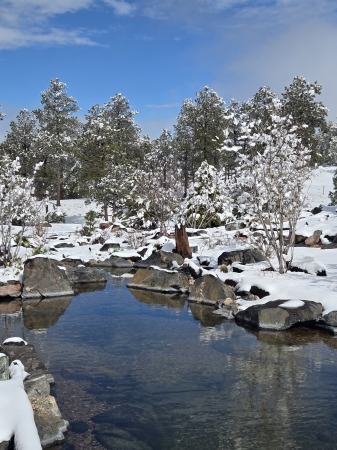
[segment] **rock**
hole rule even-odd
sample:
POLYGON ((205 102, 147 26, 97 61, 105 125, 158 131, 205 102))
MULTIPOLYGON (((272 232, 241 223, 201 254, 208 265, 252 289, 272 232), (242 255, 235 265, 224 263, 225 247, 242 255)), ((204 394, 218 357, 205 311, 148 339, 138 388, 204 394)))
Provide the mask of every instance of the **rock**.
POLYGON ((156 266, 162 268, 170 269, 175 263, 180 266, 184 263, 184 258, 177 253, 167 252, 160 250, 160 251, 153 253, 150 257, 145 260, 141 261, 135 263, 134 268, 146 268, 152 266, 156 266))
POLYGON ((218 264, 219 266, 229 260, 233 262, 239 262, 243 264, 251 264, 263 261, 267 261, 266 257, 263 253, 256 249, 247 248, 249 249, 245 249, 223 252, 218 258, 218 264))
POLYGON ((120 249, 120 245, 119 243, 111 242, 105 242, 101 248, 99 250, 104 252, 109 250, 110 249, 120 249))
POLYGON ((263 298, 271 294, 260 287, 252 285, 250 289, 247 296, 247 291, 242 291, 238 290, 236 291, 236 295, 246 300, 255 300, 263 298))
POLYGON ((294 241, 295 245, 296 245, 304 243, 307 238, 308 237, 306 237, 302 235, 295 234, 295 239, 294 241))
POLYGON ((20 359, 29 375, 24 382, 24 387, 33 408, 35 421, 42 446, 45 448, 64 443, 64 435, 69 425, 62 417, 54 397, 50 395, 50 383, 54 382, 53 378, 39 359, 32 345, 17 346, 12 344, 0 346, 0 352, 7 352, 9 359, 9 363, 15 359, 20 359))
POLYGON ((255 328, 266 330, 285 330, 297 325, 311 325, 316 323, 322 316, 322 304, 306 300, 284 300, 278 300, 269 302, 265 304, 254 305, 244 310, 239 311, 236 315, 235 318, 237 322, 255 328))
POLYGON ((67 258, 62 259, 61 263, 67 268, 70 267, 76 267, 81 265, 85 265, 83 261, 81 259, 75 258, 71 258, 67 257, 67 258))
POLYGON ((54 248, 58 249, 63 248, 72 248, 76 246, 72 243, 65 242, 61 242, 59 243, 54 245, 54 248))
POLYGON ((67 277, 66 270, 60 268, 57 261, 53 259, 41 257, 35 257, 37 258, 28 259, 25 263, 23 277, 23 286, 22 297, 23 299, 56 297, 67 296, 72 296, 74 292, 67 277))
POLYGON ((138 270, 130 281, 128 285, 129 288, 135 288, 168 293, 183 293, 189 290, 189 283, 188 276, 176 270, 170 270, 151 267, 138 270))
POLYGON ((205 275, 200 278, 196 279, 190 290, 190 294, 188 300, 192 302, 200 303, 214 306, 219 305, 219 301, 222 304, 227 298, 234 300, 236 299, 234 292, 232 288, 225 284, 218 278, 211 275, 205 275))
POLYGON ((97 283, 104 283, 108 280, 104 271, 105 270, 95 268, 85 267, 76 267, 74 268, 69 268, 67 271, 67 275, 69 280, 71 284, 76 284, 97 283))
POLYGON ((122 258, 118 256, 113 255, 109 257, 109 258, 102 261, 92 260, 90 260, 89 265, 92 267, 97 267, 116 268, 129 268, 133 267, 133 265, 129 260, 122 258))
POLYGON ((337 327, 337 311, 332 311, 327 314, 324 314, 322 317, 322 323, 323 323, 329 326, 336 327, 337 327))
POLYGON ((20 296, 21 294, 21 285, 19 281, 15 280, 10 280, 6 282, 0 282, 0 301, 8 301, 15 298, 20 296))
POLYGON ((9 378, 8 374, 8 370, 9 362, 7 355, 1 352, 0 353, 0 381, 4 381, 8 379, 9 378))
POLYGON ((304 240, 305 245, 310 246, 314 246, 320 244, 321 242, 320 238, 322 234, 322 230, 316 230, 313 234, 313 235, 304 240))

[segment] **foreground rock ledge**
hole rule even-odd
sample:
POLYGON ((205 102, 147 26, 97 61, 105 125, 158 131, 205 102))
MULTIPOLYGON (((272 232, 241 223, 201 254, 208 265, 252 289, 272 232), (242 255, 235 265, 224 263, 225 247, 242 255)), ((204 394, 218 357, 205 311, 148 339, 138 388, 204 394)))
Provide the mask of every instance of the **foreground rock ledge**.
MULTIPOLYGON (((0 379, 4 380, 9 378, 8 369, 10 363, 16 359, 20 359, 24 365, 26 370, 30 375, 24 382, 24 386, 33 408, 35 421, 38 431, 42 447, 45 449, 55 445, 62 444, 65 440, 64 434, 67 430, 69 423, 62 418, 58 406, 54 397, 50 395, 50 384, 54 382, 53 378, 42 363, 38 358, 33 346, 27 345, 3 344, 0 348, 0 353, 4 353, 8 356, 0 358, 1 363, 0 379)), ((0 450, 7 450, 9 444, 4 442, 0 444, 0 450)))

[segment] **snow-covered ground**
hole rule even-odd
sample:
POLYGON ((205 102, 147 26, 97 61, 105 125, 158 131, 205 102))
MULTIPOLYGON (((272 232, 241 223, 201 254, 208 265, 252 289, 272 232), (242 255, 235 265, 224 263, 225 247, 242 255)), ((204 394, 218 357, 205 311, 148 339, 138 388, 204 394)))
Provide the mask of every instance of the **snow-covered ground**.
MULTIPOLYGON (((219 269, 215 269, 215 273, 222 278, 234 278, 245 291, 253 284, 269 292, 270 295, 260 300, 260 304, 275 299, 311 300, 321 302, 326 312, 337 309, 337 249, 326 249, 302 247, 296 247, 294 258, 296 265, 306 267, 309 272, 314 272, 318 268, 326 268, 327 277, 319 277, 311 273, 289 273, 281 275, 275 272, 263 272, 253 267, 243 273, 222 273, 219 269)), ((100 252, 101 244, 93 244, 80 234, 85 213, 91 209, 100 210, 96 204, 85 204, 84 200, 64 200, 58 211, 66 212, 68 224, 54 224, 45 230, 44 240, 49 251, 48 255, 60 260, 66 257, 88 261, 92 259, 107 259, 107 252, 100 252), (54 249, 60 243, 65 241, 73 243, 75 247, 54 249), (79 219, 74 223, 75 218, 79 219)), ((297 233, 306 236, 311 236, 315 230, 322 230, 322 236, 328 235, 333 236, 337 234, 337 216, 336 207, 328 207, 329 202, 328 193, 333 189, 332 178, 336 167, 317 168, 311 182, 307 182, 306 189, 308 198, 305 204, 303 215, 298 224, 297 233), (309 212, 314 206, 324 205, 323 212, 313 215, 309 212)), ((216 265, 218 256, 224 251, 242 247, 242 243, 234 238, 234 232, 227 231, 224 227, 209 230, 203 237, 190 237, 190 245, 195 246, 199 249, 193 254, 193 263, 198 264, 197 257, 210 260, 210 265, 216 265)), ((150 251, 156 240, 149 240, 153 232, 138 233, 134 235, 122 229, 112 233, 104 231, 106 238, 120 244, 120 248, 110 251, 119 256, 129 257, 137 254, 136 249, 130 247, 130 243, 138 239, 139 247, 146 242, 150 242, 150 251)), ((21 276, 12 270, 1 268, 0 273, 0 280, 17 279, 21 276)), ((167 239, 164 249, 170 250, 175 244, 172 240, 167 239)), ((21 248, 21 257, 29 256, 33 250, 21 248)), ((239 302, 242 308, 250 307, 251 303, 243 300, 239 302)))

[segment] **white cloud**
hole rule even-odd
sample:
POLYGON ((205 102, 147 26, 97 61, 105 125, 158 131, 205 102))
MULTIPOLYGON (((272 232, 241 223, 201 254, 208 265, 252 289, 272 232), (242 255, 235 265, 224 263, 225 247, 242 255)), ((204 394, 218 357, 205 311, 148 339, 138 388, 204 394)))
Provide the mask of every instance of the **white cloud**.
POLYGON ((279 93, 283 91, 285 86, 291 83, 294 76, 299 75, 303 76, 310 82, 316 81, 323 86, 321 100, 330 110, 330 118, 335 120, 337 113, 337 93, 336 84, 337 62, 337 26, 333 25, 327 21, 317 20, 310 21, 285 29, 274 38, 269 37, 267 42, 262 40, 255 48, 248 49, 246 56, 239 59, 234 68, 237 73, 245 73, 249 75, 249 83, 255 83, 258 88, 263 85, 269 85, 271 89, 279 93))
POLYGON ((43 30, 38 31, 34 30, 27 30, 2 27, 0 25, 0 49, 10 49, 24 47, 37 44, 42 45, 87 45, 91 46, 97 44, 89 38, 82 34, 81 30, 66 31, 61 29, 53 28, 45 33, 43 30))
POLYGON ((127 2, 123 0, 104 0, 107 5, 113 8, 114 11, 117 15, 126 16, 130 15, 137 9, 135 5, 131 3, 127 2))

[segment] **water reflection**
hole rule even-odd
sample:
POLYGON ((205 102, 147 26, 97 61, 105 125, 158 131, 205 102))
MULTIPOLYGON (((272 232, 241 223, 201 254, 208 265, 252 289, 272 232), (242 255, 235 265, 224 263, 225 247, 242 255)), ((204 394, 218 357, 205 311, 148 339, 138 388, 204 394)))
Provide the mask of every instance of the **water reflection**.
POLYGON ((75 429, 69 432, 68 443, 77 448, 189 450, 248 449, 270 449, 335 448, 334 432, 337 410, 334 399, 337 394, 336 339, 320 331, 297 329, 281 332, 260 332, 240 327, 213 314, 212 308, 194 304, 187 304, 186 299, 138 290, 127 290, 123 279, 113 278, 101 292, 81 294, 72 299, 52 299, 31 304, 25 302, 23 314, 10 315, 0 314, 0 331, 21 328, 20 335, 35 345, 56 379, 56 394, 64 417, 73 423, 86 423, 82 433, 75 429), (47 328, 47 334, 36 336, 34 329, 47 328))
POLYGON ((23 318, 25 327, 31 330, 46 329, 55 324, 63 314, 72 301, 72 297, 61 297, 59 298, 31 299, 23 301, 23 318))
POLYGON ((182 310, 186 302, 187 296, 183 296, 166 294, 156 292, 152 292, 139 289, 133 289, 129 288, 130 293, 140 302, 150 305, 157 306, 165 307, 182 310))

